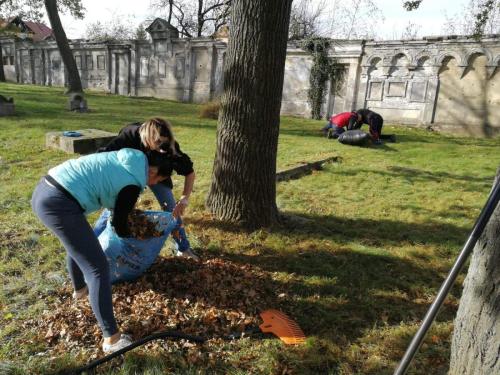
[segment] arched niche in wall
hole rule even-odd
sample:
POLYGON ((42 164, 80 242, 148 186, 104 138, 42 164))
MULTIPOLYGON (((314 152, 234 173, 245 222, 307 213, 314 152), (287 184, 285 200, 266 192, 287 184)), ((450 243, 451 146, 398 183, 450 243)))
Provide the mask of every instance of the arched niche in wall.
POLYGON ((368 77, 368 85, 366 95, 366 100, 377 101, 381 101, 383 97, 384 78, 385 79, 383 70, 382 65, 382 58, 377 56, 368 59, 369 66, 367 71, 368 77))
POLYGON ((440 63, 440 67, 438 73, 440 77, 440 78, 444 75, 454 75, 459 73, 459 67, 458 69, 459 61, 454 55, 448 55, 443 57, 443 59, 438 63, 440 63))
POLYGON ((483 135, 493 135, 492 131, 494 126, 500 129, 500 77, 497 75, 490 76, 488 67, 492 59, 489 54, 484 54, 480 51, 471 53, 467 57, 468 65, 465 73, 461 81, 461 87, 463 87, 464 101, 467 107, 467 113, 464 115, 468 123, 474 123, 479 125, 479 129, 483 135))
POLYGON ((458 113, 459 109, 463 106, 464 99, 462 94, 457 91, 460 84, 461 74, 461 70, 459 67, 459 61, 455 55, 445 55, 437 61, 442 63, 438 71, 439 81, 439 89, 437 98, 435 118, 435 122, 441 124, 449 124, 455 126, 464 127, 464 124, 461 119, 462 113, 458 113))
POLYGON ((497 75, 490 79, 487 70, 489 58, 480 52, 474 52, 467 55, 460 63, 455 56, 446 56, 443 60, 439 72, 439 88, 436 112, 435 122, 440 123, 451 124, 460 128, 464 131, 474 135, 486 135, 491 134, 494 125, 500 123, 500 94, 498 89, 500 80, 497 75), (464 62, 469 63, 464 66, 464 62))
POLYGON ((490 59, 487 56, 480 52, 476 52, 468 55, 466 61, 467 61, 467 65, 463 74, 463 78, 479 80, 480 81, 486 81, 488 77, 487 69, 486 68, 490 59), (468 75, 473 75, 476 77, 471 77, 468 75))
POLYGON ((409 83, 409 101, 413 103, 425 103, 428 95, 429 77, 433 77, 433 61, 430 56, 426 54, 422 54, 415 58, 415 65, 413 71, 413 76, 409 83))
POLYGON ((369 65, 367 73, 370 77, 377 77, 382 76, 383 72, 381 68, 382 62, 382 58, 378 56, 373 57, 368 60, 369 65))
POLYGON ((431 74, 432 73, 432 69, 433 63, 431 57, 427 55, 423 55, 423 56, 417 58, 416 62, 416 66, 414 70, 414 74, 417 76, 427 76, 431 74))
POLYGON ((398 54, 394 56, 391 60, 391 66, 389 70, 389 76, 394 77, 399 77, 408 75, 408 66, 410 62, 409 58, 403 53, 398 53, 398 54))

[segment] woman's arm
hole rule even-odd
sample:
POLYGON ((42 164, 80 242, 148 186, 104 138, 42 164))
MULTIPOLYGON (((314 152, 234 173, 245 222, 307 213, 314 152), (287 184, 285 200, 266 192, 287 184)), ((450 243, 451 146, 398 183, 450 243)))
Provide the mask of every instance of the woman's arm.
POLYGON ((195 178, 195 173, 193 170, 191 173, 185 176, 184 184, 183 193, 176 205, 173 212, 173 217, 181 217, 184 213, 185 209, 189 203, 189 198, 192 192, 194 184, 195 178))
POLYGON ((128 216, 134 207, 141 191, 141 187, 134 185, 128 185, 122 188, 117 196, 114 209, 113 214, 112 224, 115 229, 116 233, 121 237, 126 237, 130 235, 130 232, 128 226, 128 216))

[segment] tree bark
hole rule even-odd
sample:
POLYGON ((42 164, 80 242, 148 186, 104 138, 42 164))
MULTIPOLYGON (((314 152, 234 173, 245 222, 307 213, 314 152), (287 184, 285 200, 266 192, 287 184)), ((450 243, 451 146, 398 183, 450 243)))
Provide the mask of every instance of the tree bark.
POLYGON ((197 37, 201 37, 202 35, 202 30, 204 21, 203 18, 203 6, 204 1, 202 0, 198 0, 197 20, 197 37))
POLYGON ((217 135, 217 147, 212 176, 212 181, 206 203, 209 210, 220 219, 239 223, 250 229, 267 226, 277 221, 278 213, 276 202, 276 159, 279 131, 280 111, 288 30, 291 6, 291 0, 278 1, 256 0, 237 0, 232 5, 231 25, 229 42, 224 70, 224 92, 222 96, 217 135))
POLYGON ((0 43, 0 82, 6 82, 5 74, 4 70, 3 57, 2 45, 0 43))
POLYGON ((173 1, 175 0, 170 0, 168 1, 169 5, 169 8, 167 21, 170 25, 171 23, 171 21, 173 9, 173 1))
POLYGON ((59 15, 56 0, 44 0, 45 6, 50 23, 53 30, 57 45, 63 61, 68 73, 68 86, 67 93, 83 93, 83 91, 79 73, 73 54, 71 50, 63 27, 59 15))
MULTIPOLYGON (((454 331, 451 348, 450 375, 477 375, 500 374, 500 237, 500 203, 496 208, 482 235, 475 246, 464 285, 463 291, 454 325, 454 331)), ((497 172, 496 183, 500 183, 500 168, 497 172)))

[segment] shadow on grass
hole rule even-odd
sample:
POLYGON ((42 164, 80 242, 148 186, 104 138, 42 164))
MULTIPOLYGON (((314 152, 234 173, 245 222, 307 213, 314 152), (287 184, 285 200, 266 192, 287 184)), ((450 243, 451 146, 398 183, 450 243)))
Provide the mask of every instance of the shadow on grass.
MULTIPOLYGON (((349 250, 329 251, 318 249, 297 253, 293 252, 283 253, 264 248, 261 255, 250 256, 243 254, 225 253, 222 257, 236 264, 256 266, 267 273, 261 274, 246 273, 245 280, 255 288, 254 303, 248 304, 248 290, 238 290, 227 284, 227 293, 221 294, 221 285, 212 283, 203 277, 205 267, 194 262, 182 264, 162 257, 143 277, 145 282, 137 282, 134 286, 134 294, 147 294, 152 289, 168 299, 189 299, 191 304, 199 303, 219 309, 243 311, 248 317, 269 308, 281 309, 299 324, 307 335, 327 340, 346 338, 352 342, 364 336, 368 330, 376 326, 397 325, 404 321, 414 321, 422 318, 430 302, 428 294, 438 288, 442 281, 442 276, 435 270, 417 265, 411 261, 381 255, 360 253, 349 250), (288 275, 283 279, 275 273, 288 275), (241 303, 246 300, 247 307, 241 303)), ((139 321, 145 317, 136 316, 128 322, 128 331, 139 337, 149 334, 139 321)), ((193 334, 209 337, 214 334, 213 327, 200 325, 195 331, 186 323, 193 334)), ((438 319, 451 320, 455 313, 455 305, 444 305, 438 319)), ((220 267, 221 275, 226 273, 225 267, 230 274, 235 266, 227 264, 220 267)), ((126 291, 128 283, 121 283, 114 287, 126 291)), ((181 331, 186 327, 177 327, 181 331)))
MULTIPOLYGON (((282 234, 290 238, 301 238, 308 237, 316 239, 329 239, 341 243, 361 242, 363 245, 380 247, 402 243, 412 244, 455 245, 461 245, 470 228, 459 227, 454 225, 437 222, 419 223, 408 223, 392 220, 352 219, 328 215, 305 215, 301 213, 287 212, 283 217, 283 224, 272 227, 271 232, 282 234)), ((191 217, 189 223, 205 228, 211 228, 234 233, 239 233, 243 231, 238 225, 204 218, 191 217)))
MULTIPOLYGON (((324 371, 336 369, 340 362, 340 353, 358 340, 364 338, 368 331, 376 327, 397 326, 403 321, 413 321, 423 318, 429 302, 421 291, 437 288, 441 281, 440 275, 432 269, 421 267, 409 261, 373 254, 364 254, 342 249, 334 252, 318 249, 296 253, 277 253, 270 249, 263 249, 264 255, 224 254, 224 258, 244 265, 251 264, 265 271, 267 275, 264 280, 261 274, 256 281, 261 285, 266 282, 266 290, 259 289, 260 293, 270 293, 270 298, 256 298, 261 301, 266 300, 270 304, 259 309, 274 308, 282 310, 298 323, 308 337, 315 337, 309 345, 299 348, 276 348, 265 353, 258 353, 261 344, 252 339, 251 346, 256 348, 255 359, 269 358, 275 366, 288 366, 302 374, 329 373, 324 371), (284 280, 275 276, 275 271, 293 276, 284 280), (285 297, 277 297, 283 293, 285 297)), ((153 281, 155 274, 173 280, 188 280, 201 268, 196 262, 180 263, 165 259, 154 265, 144 278, 150 282, 134 284, 134 294, 141 294, 156 290, 167 298, 189 298, 191 304, 202 303, 218 308, 241 310, 240 299, 232 290, 232 286, 228 284, 228 299, 220 300, 220 293, 208 281, 197 279, 191 287, 181 282, 173 283, 168 287, 159 287, 153 281)), ((216 364, 219 370, 244 368, 255 369, 247 352, 242 360, 227 361, 216 364)), ((439 320, 451 320, 455 313, 455 306, 445 305, 439 316, 439 320)), ((407 342, 400 340, 387 349, 392 353, 404 351, 407 342)), ((147 335, 140 321, 144 316, 133 316, 141 336, 147 335)), ((199 333, 205 336, 210 335, 210 330, 198 325, 199 333)), ((73 368, 72 364, 61 361, 57 368, 73 368)), ((204 364, 196 364, 194 368, 204 368, 204 364)), ((206 366, 213 369, 214 364, 206 362, 206 366)), ((178 353, 182 358, 187 353, 178 353)), ((211 352, 211 348, 207 346, 206 351, 211 352)), ((132 362, 136 367, 140 364, 132 362)))
MULTIPOLYGON (((235 262, 254 265, 269 272, 283 272, 293 275, 293 279, 276 286, 278 290, 288 290, 288 296, 280 303, 280 307, 295 319, 307 334, 322 338, 347 337, 351 340, 363 336, 365 330, 378 325, 396 325, 403 321, 411 321, 422 318, 426 311, 430 302, 425 294, 429 290, 437 290, 443 280, 443 276, 433 269, 422 267, 410 261, 379 255, 358 253, 353 251, 343 250, 333 252, 316 249, 307 252, 250 256, 239 254, 228 254, 224 256, 235 262)), ((455 306, 445 306, 440 313, 440 319, 452 319, 455 313, 455 306)))
POLYGON ((469 182, 478 183, 482 186, 490 186, 492 182, 492 177, 478 177, 467 175, 462 175, 445 172, 433 172, 420 169, 396 166, 389 166, 387 170, 383 170, 365 169, 359 168, 351 170, 336 170, 334 174, 346 176, 354 176, 360 173, 373 173, 388 177, 405 179, 411 182, 442 182, 444 178, 461 182, 469 182))
POLYGON ((475 137, 455 136, 451 135, 448 133, 440 133, 426 132, 423 130, 417 130, 413 133, 397 134, 396 137, 398 143, 428 143, 443 144, 443 143, 461 146, 466 145, 473 145, 479 147, 492 147, 496 143, 500 142, 500 138, 492 139, 487 139, 475 137))

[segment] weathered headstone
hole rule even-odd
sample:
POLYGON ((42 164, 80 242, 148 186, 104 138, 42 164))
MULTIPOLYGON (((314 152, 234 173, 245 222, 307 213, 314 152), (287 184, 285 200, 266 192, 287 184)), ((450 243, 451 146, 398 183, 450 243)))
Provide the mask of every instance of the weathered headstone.
POLYGON ((71 93, 70 96, 68 104, 69 106, 69 110, 72 111, 83 112, 87 112, 88 110, 87 103, 82 93, 71 93))
POLYGON ((2 95, 0 95, 0 116, 6 116, 13 115, 15 114, 15 110, 14 101, 12 97, 7 98, 2 95))
POLYGON ((78 136, 65 136, 63 131, 55 132, 50 132, 46 134, 46 148, 53 148, 62 150, 68 153, 89 154, 97 151, 97 149, 106 145, 116 136, 116 134, 96 129, 85 129, 76 131, 82 135, 78 136))

